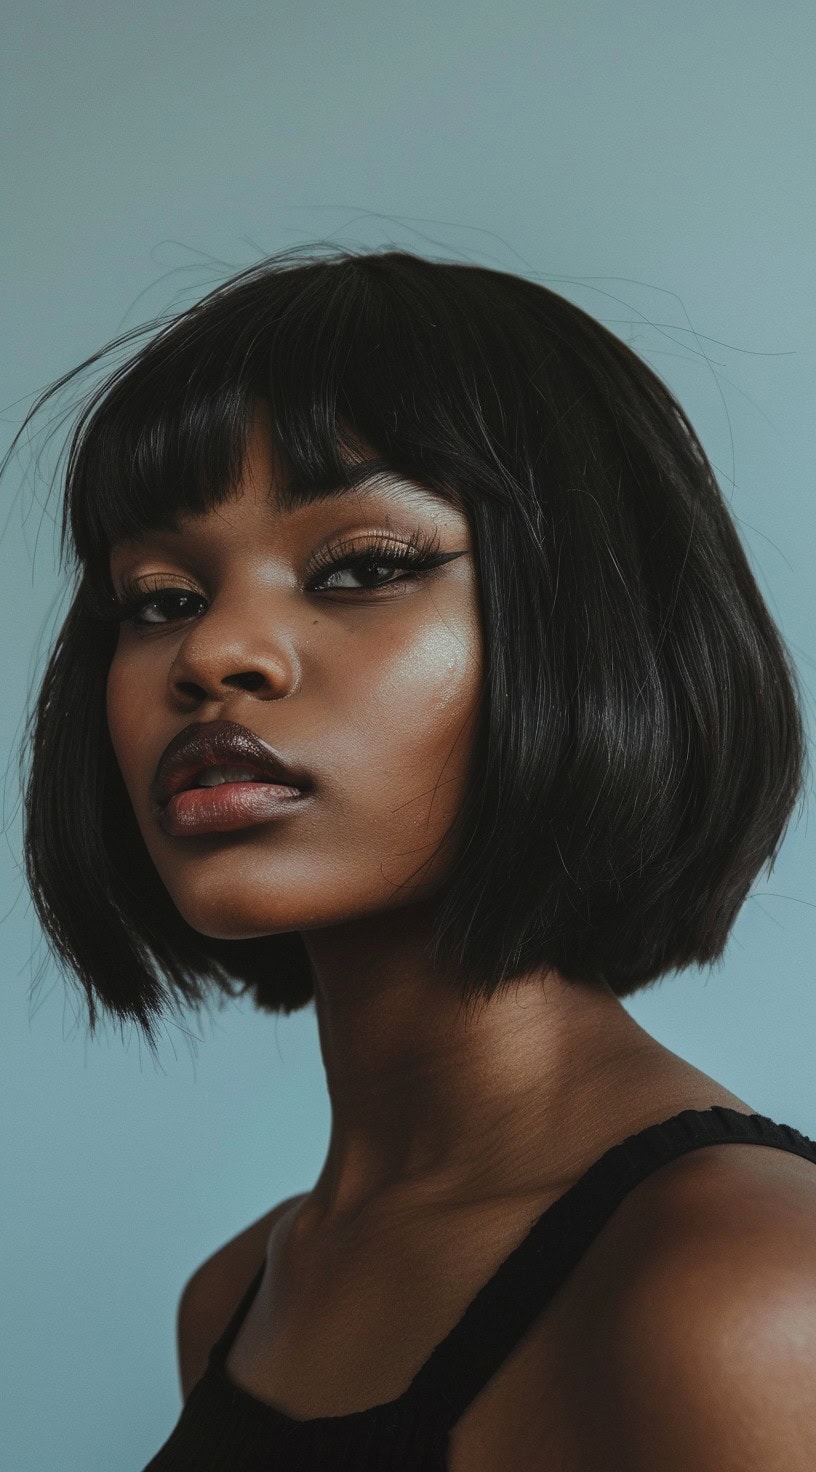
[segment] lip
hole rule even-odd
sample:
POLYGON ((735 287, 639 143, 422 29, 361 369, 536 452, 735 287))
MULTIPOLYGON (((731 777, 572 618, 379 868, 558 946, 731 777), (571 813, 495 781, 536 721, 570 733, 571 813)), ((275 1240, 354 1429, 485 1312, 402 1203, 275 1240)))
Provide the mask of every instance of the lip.
POLYGON ((209 833, 228 832, 265 823, 289 814, 309 797, 307 792, 297 788, 263 782, 236 782, 220 784, 212 788, 194 788, 181 791, 172 796, 158 814, 158 821, 163 830, 171 836, 182 837, 209 833))
POLYGON ((230 788, 248 788, 257 792, 261 784, 298 788, 302 792, 310 790, 314 785, 310 776, 247 727, 229 720, 192 723, 175 735, 162 753, 151 788, 151 797, 158 817, 176 795, 187 790, 202 771, 214 765, 242 765, 256 773, 262 783, 227 783, 215 788, 195 790, 204 796, 230 788))

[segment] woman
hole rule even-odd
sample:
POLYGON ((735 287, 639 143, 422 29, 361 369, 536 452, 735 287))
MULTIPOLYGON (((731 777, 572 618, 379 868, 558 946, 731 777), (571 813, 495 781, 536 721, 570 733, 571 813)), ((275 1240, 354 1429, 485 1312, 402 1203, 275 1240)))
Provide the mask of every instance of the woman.
POLYGON ((317 1183, 246 1228, 190 1275, 177 1319, 184 1409, 150 1472, 315 1468, 450 1469, 454 1472, 735 1472, 816 1467, 816 1146, 664 1048, 632 1020, 620 999, 682 967, 718 962, 754 878, 776 856, 805 777, 806 743, 795 670, 757 587, 711 467, 684 412, 652 371, 594 319, 543 287, 501 272, 392 253, 316 252, 279 255, 243 272, 173 319, 107 377, 78 418, 67 467, 62 535, 77 564, 77 590, 38 695, 26 808, 26 872, 43 929, 87 998, 92 1033, 98 1009, 137 1022, 151 1045, 167 1010, 250 992, 261 1011, 289 1013, 314 1001, 332 1111, 330 1145, 317 1183))

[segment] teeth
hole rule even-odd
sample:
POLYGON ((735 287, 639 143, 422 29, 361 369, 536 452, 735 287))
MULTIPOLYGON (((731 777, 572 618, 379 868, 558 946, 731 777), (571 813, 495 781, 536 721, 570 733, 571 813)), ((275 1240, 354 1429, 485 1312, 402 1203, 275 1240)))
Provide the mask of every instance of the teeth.
POLYGON ((238 766, 229 766, 223 765, 209 767, 199 775, 195 785, 202 787, 211 787, 225 783, 243 781, 263 781, 258 775, 238 766))

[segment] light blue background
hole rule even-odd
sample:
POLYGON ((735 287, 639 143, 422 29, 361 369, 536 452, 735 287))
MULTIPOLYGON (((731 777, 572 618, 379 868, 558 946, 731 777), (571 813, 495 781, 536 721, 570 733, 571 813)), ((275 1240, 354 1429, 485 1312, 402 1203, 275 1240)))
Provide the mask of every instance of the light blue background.
MULTIPOLYGON (((811 716, 814 652, 816 310, 814 189, 816 13, 809 1, 684 0, 684 4, 558 0, 437 0, 194 4, 30 0, 5 10, 0 102, 4 137, 0 394, 4 448, 36 392, 116 334, 277 248, 320 238, 373 247, 394 244, 534 275, 599 317, 639 350, 680 396, 715 464, 766 598, 797 660, 811 716)), ((16 749, 29 696, 63 609, 46 476, 54 456, 41 433, 0 484, 5 849, 2 876, 2 1337, 2 1472, 139 1472, 172 1428, 180 1409, 174 1337, 178 1293, 194 1266, 278 1199, 310 1186, 322 1161, 329 1120, 313 1011, 275 1022, 238 1003, 203 1026, 167 1031, 159 1070, 135 1035, 110 1027, 90 1046, 80 1009, 50 963, 35 997, 28 997, 33 964, 43 956, 23 880, 16 749)), ((684 973, 627 1004, 658 1037, 764 1112, 816 1136, 814 951, 816 846, 803 818, 740 915, 721 971, 684 973)))

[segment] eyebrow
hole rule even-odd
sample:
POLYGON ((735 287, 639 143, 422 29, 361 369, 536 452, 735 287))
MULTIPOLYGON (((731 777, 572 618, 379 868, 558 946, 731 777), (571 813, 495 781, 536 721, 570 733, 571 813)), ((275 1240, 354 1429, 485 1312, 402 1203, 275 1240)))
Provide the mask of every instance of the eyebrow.
POLYGON ((388 462, 381 459, 370 459, 351 464, 346 469, 345 478, 342 482, 310 483, 293 479, 286 483, 279 494, 280 507, 287 513, 307 504, 326 503, 382 480, 388 482, 380 487, 385 496, 397 501, 407 498, 425 501, 437 501, 449 506, 457 505, 453 497, 438 489, 425 486, 403 475, 388 462))

